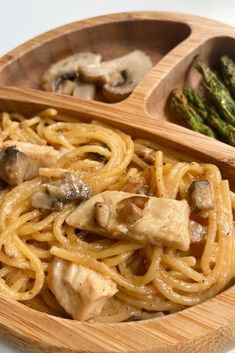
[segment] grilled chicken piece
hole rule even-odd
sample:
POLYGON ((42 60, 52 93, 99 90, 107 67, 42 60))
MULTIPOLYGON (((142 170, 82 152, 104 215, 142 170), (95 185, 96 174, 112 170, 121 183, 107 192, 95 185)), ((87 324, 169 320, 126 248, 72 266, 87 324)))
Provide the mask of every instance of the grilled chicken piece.
POLYGON ((197 181, 193 181, 189 189, 190 205, 193 212, 198 212, 201 210, 210 210, 214 208, 214 204, 211 190, 209 181, 207 180, 195 180, 197 181))
POLYGON ((37 192, 32 195, 32 203, 33 207, 37 208, 46 209, 51 209, 57 211, 61 211, 65 204, 75 200, 79 201, 87 199, 91 196, 91 191, 90 187, 83 182, 78 176, 69 172, 65 172, 62 176, 57 182, 44 185, 46 190, 37 192))
POLYGON ((31 162, 35 163, 36 166, 37 162, 39 167, 49 167, 55 164, 57 161, 65 152, 60 151, 56 150, 51 146, 42 146, 34 144, 28 142, 16 141, 8 141, 8 140, 3 143, 3 148, 4 150, 9 147, 15 146, 15 148, 19 151, 23 153, 30 158, 31 162))
POLYGON ((66 220, 68 224, 77 228, 105 236, 109 238, 134 240, 147 245, 154 244, 168 246, 181 250, 188 250, 190 242, 189 227, 189 207, 187 201, 184 200, 180 201, 163 198, 149 197, 136 194, 132 194, 120 191, 105 191, 80 204, 77 208, 66 220), (106 226, 103 228, 101 224, 97 224, 95 217, 94 207, 97 202, 105 204, 109 207, 110 212, 106 226))
POLYGON ((80 265, 56 258, 51 265, 48 277, 48 286, 62 307, 75 319, 82 321, 86 321, 93 318, 101 313, 103 307, 107 300, 116 294, 118 290, 115 282, 112 280, 93 270, 80 265))
POLYGON ((27 142, 15 141, 6 141, 2 144, 3 150, 0 154, 0 177, 10 185, 15 186, 21 183, 26 180, 30 180, 37 176, 38 176, 40 166, 41 167, 45 167, 53 165, 61 156, 65 152, 56 151, 53 147, 49 146, 41 146, 33 144, 27 142))

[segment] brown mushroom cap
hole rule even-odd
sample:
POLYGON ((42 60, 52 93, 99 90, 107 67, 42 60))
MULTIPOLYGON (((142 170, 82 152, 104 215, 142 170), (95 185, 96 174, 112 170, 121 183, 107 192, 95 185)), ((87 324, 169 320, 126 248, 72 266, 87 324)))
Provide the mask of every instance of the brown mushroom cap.
POLYGON ((121 57, 95 65, 81 65, 79 68, 79 73, 83 81, 88 82, 92 82, 99 83, 103 85, 103 93, 106 99, 110 102, 117 102, 122 100, 128 96, 134 89, 152 67, 152 63, 150 58, 146 54, 140 50, 136 50, 121 57))
POLYGON ((207 180, 194 180, 190 186, 189 190, 189 194, 190 204, 192 210, 195 214, 201 210, 211 210, 214 208, 214 204, 212 192, 210 184, 211 183, 207 180))
POLYGON ((14 186, 18 185, 24 181, 25 180, 25 176, 29 167, 29 159, 26 154, 25 154, 20 151, 13 145, 6 148, 5 151, 0 152, 0 178, 10 185, 14 186))
POLYGON ((43 75, 41 83, 44 90, 49 91, 64 93, 61 87, 64 81, 74 81, 78 75, 78 70, 81 65, 85 65, 96 64, 101 63, 102 55, 89 52, 83 52, 73 55, 69 56, 51 65, 47 71, 43 75))
POLYGON ((145 196, 135 196, 137 195, 121 200, 117 205, 117 210, 116 208, 117 213, 122 221, 132 224, 136 223, 139 219, 143 217, 143 211, 149 200, 149 197, 145 196))

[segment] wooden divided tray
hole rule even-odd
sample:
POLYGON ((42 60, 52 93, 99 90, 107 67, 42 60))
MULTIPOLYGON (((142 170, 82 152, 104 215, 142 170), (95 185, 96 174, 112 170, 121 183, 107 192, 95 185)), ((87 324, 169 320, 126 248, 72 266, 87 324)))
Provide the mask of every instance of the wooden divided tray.
MULTIPOLYGON (((189 155, 198 160, 217 164, 225 178, 229 180, 231 188, 235 190, 235 148, 192 131, 185 127, 168 112, 168 96, 173 88, 183 86, 193 59, 198 53, 211 65, 223 54, 228 54, 235 58, 235 28, 206 19, 187 15, 151 12, 117 14, 95 18, 73 23, 48 32, 22 45, 0 59, 0 110, 20 112, 29 116, 47 107, 54 107, 60 112, 75 116, 84 121, 98 120, 119 128, 133 136, 144 137, 155 140, 166 146, 189 155), (104 59, 115 58, 136 48, 141 49, 150 56, 154 64, 153 68, 127 99, 119 103, 111 104, 45 92, 40 89, 40 80, 43 73, 51 63, 73 53, 87 50, 101 53, 104 59)), ((204 303, 164 317, 145 321, 114 324, 90 324, 56 317, 50 314, 37 311, 37 302, 32 308, 0 295, 0 325, 7 340, 14 342, 24 351, 45 352, 129 353, 134 352, 163 353, 214 352, 225 351, 235 346, 235 287, 231 288, 204 303)))

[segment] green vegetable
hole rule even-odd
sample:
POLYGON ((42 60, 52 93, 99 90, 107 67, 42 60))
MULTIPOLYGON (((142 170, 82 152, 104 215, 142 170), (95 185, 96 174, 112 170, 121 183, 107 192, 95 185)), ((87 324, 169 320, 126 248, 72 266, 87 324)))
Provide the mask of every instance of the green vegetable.
POLYGON ((235 97, 235 64, 233 60, 227 56, 223 56, 220 61, 221 63, 222 72, 224 81, 226 85, 230 91, 233 96, 235 97))
POLYGON ((215 139, 215 134, 210 127, 209 127, 203 123, 203 119, 202 118, 193 108, 188 102, 187 99, 182 90, 178 89, 176 89, 172 91, 171 98, 171 103, 173 108, 186 123, 195 131, 211 137, 215 139))
POLYGON ((218 110, 226 121, 235 127, 235 103, 230 93, 226 87, 219 79, 215 72, 213 72, 199 57, 195 57, 195 65, 199 72, 201 72, 203 77, 203 84, 205 88, 206 92, 216 106, 218 110))
POLYGON ((203 119, 204 123, 208 124, 211 128, 215 130, 218 135, 222 140, 235 147, 235 132, 234 128, 229 125, 226 121, 221 118, 213 106, 204 101, 197 92, 190 88, 186 88, 188 89, 184 89, 184 93, 190 103, 193 107, 203 119))

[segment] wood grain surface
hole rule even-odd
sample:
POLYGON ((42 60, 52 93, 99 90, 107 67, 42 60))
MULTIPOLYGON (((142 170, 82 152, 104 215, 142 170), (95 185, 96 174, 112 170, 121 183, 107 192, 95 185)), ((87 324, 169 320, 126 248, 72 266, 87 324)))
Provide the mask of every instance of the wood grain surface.
MULTIPOLYGON (((228 179, 231 187, 235 190, 235 148, 194 132, 181 125, 169 111, 167 99, 171 90, 188 82, 196 83, 197 78, 188 74, 192 60, 197 53, 203 56, 208 62, 213 64, 221 54, 235 55, 234 49, 235 29, 229 26, 206 19, 179 14, 147 13, 137 13, 117 14, 90 19, 70 24, 46 33, 22 45, 0 59, 0 110, 17 111, 29 116, 47 107, 54 107, 60 111, 88 122, 95 119, 119 128, 135 137, 147 137, 173 149, 187 154, 196 159, 217 164, 221 170, 224 178, 228 179), (43 72, 52 62, 79 51, 89 50, 101 53, 105 59, 116 57, 134 49, 142 49, 150 56, 154 64, 153 68, 128 98, 120 103, 109 104, 40 91, 40 79, 43 72)), ((95 324, 79 322, 54 316, 41 302, 35 300, 26 305, 12 300, 0 294, 0 313, 1 337, 11 341, 18 347, 19 351, 39 352, 116 353, 154 353, 223 352, 235 346, 235 286, 230 288, 209 301, 165 317, 146 321, 115 324, 95 324)))

